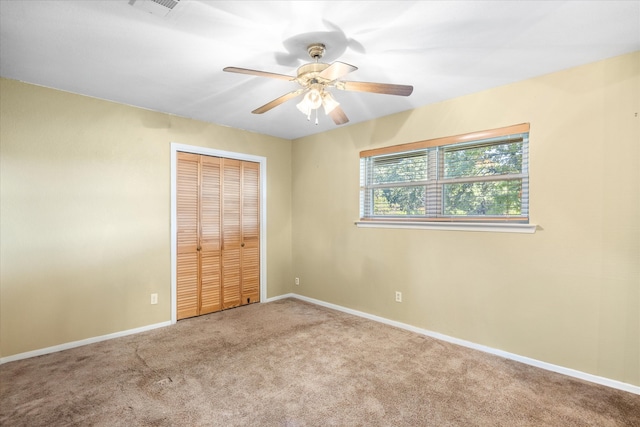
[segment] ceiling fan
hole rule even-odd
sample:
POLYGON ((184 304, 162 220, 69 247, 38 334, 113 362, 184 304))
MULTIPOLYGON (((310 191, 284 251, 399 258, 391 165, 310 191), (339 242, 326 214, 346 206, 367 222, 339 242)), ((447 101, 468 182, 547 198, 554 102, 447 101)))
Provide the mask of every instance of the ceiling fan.
POLYGON ((287 101, 304 94, 302 101, 296 106, 310 120, 312 112, 316 111, 316 124, 318 124, 317 111, 322 105, 326 114, 330 116, 337 125, 347 123, 349 120, 339 104, 327 89, 332 88, 348 91, 366 92, 404 96, 409 96, 413 90, 413 86, 392 84, 348 81, 338 80, 349 73, 355 71, 358 67, 337 61, 330 64, 318 62, 325 52, 325 44, 315 43, 308 46, 307 50, 309 55, 315 62, 305 64, 298 68, 296 77, 287 75, 236 67, 225 67, 223 71, 278 79, 297 82, 301 88, 283 95, 252 111, 255 114, 262 114, 287 101))

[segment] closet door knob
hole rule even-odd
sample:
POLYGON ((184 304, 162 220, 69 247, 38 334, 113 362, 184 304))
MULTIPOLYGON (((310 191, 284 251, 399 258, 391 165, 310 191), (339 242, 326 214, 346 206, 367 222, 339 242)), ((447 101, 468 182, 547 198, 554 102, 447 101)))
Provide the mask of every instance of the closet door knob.
POLYGON ((245 245, 244 241, 242 244, 241 242, 241 247, 244 247, 245 245))

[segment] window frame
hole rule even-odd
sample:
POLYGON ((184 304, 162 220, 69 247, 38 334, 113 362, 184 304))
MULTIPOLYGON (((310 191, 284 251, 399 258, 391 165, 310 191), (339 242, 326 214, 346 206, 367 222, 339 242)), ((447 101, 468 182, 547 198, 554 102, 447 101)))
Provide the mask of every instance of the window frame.
POLYGON ((361 151, 360 184, 360 219, 354 223, 360 227, 409 228, 425 228, 454 230, 521 232, 534 233, 537 227, 529 222, 529 205, 528 184, 529 176, 528 153, 528 138, 530 127, 529 122, 516 125, 470 133, 361 151), (421 151, 427 152, 427 149, 433 151, 428 156, 429 167, 433 168, 433 162, 440 162, 436 169, 438 176, 423 181, 401 184, 395 187, 422 185, 433 192, 426 195, 427 199, 435 197, 437 201, 435 215, 433 205, 425 202, 425 215, 408 216, 372 215, 373 201, 365 196, 365 192, 393 184, 379 184, 365 183, 365 170, 367 163, 366 159, 405 154, 410 157, 421 151), (462 216, 454 215, 444 215, 443 189, 445 184, 465 182, 506 181, 515 179, 522 180, 523 198, 520 215, 493 216, 487 215, 462 216), (445 178, 442 164, 445 150, 455 144, 456 148, 471 147, 483 144, 497 145, 523 140, 522 169, 520 173, 501 174, 484 176, 445 178), (366 203, 369 209, 367 213, 366 203))

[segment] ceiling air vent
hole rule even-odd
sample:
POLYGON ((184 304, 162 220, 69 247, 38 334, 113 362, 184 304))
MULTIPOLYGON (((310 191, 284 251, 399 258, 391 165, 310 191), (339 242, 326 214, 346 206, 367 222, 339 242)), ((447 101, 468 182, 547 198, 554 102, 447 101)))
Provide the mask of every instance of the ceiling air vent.
POLYGON ((135 7, 146 11, 152 14, 156 15, 165 16, 174 9, 175 6, 178 5, 180 0, 130 0, 129 4, 135 7))

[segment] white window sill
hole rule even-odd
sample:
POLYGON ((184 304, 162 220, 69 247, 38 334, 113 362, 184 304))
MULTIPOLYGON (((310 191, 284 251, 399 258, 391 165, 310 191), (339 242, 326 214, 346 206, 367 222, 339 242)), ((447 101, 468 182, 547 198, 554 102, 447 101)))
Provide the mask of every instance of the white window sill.
POLYGON ((481 223, 459 222, 424 222, 414 221, 416 222, 402 221, 366 220, 368 221, 355 221, 355 225, 360 228, 385 228, 408 229, 423 229, 432 230, 455 231, 492 232, 519 233, 531 234, 536 232, 537 224, 505 223, 481 223))

